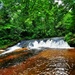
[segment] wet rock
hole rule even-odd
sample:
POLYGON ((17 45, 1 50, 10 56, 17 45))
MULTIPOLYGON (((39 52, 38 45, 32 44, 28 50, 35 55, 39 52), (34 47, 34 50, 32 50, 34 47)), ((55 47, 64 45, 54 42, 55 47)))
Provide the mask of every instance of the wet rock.
POLYGON ((1 48, 0 53, 1 53, 5 51, 6 50, 2 50, 1 48))

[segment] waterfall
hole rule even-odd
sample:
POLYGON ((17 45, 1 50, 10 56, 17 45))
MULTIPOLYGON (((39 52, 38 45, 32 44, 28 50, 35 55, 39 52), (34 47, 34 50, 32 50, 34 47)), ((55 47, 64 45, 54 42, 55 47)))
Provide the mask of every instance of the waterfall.
POLYGON ((52 40, 48 39, 45 43, 42 39, 38 44, 38 41, 35 40, 34 42, 30 42, 28 46, 26 46, 30 49, 35 49, 48 48, 54 48, 67 49, 71 48, 68 44, 68 43, 61 39, 60 40, 56 40, 50 39, 52 40))
POLYGON ((66 41, 64 41, 64 39, 60 37, 55 37, 57 38, 52 38, 39 40, 28 40, 22 41, 15 45, 6 49, 7 50, 0 54, 1 55, 2 55, 13 52, 14 51, 17 49, 20 49, 26 47, 30 50, 36 49, 34 50, 40 50, 48 48, 53 48, 57 49, 55 48, 60 49, 69 49, 73 47, 70 47, 66 41))

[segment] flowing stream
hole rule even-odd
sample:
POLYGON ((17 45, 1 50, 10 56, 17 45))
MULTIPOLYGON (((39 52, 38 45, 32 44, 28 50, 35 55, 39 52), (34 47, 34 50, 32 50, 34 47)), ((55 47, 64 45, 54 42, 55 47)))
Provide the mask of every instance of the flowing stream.
POLYGON ((0 75, 75 75, 75 49, 74 47, 70 47, 68 43, 66 41, 65 42, 63 37, 57 37, 55 38, 40 39, 38 40, 26 40, 22 41, 11 47, 7 48, 4 52, 0 54, 0 75))
POLYGON ((30 50, 36 49, 34 50, 40 50, 49 48, 62 49, 71 49, 73 47, 70 47, 66 41, 64 41, 63 37, 57 37, 55 38, 44 39, 36 40, 30 40, 22 41, 15 45, 6 49, 6 51, 0 54, 1 55, 2 55, 13 52, 14 51, 17 49, 25 48, 26 47, 30 50))

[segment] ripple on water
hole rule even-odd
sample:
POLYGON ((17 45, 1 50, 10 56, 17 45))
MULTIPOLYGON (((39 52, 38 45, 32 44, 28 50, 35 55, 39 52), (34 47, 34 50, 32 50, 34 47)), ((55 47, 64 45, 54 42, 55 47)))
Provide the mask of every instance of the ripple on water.
MULTIPOLYGON (((74 51, 75 53, 74 49, 73 51, 71 50, 67 51, 69 50, 64 51, 66 50, 59 51, 61 50, 51 50, 53 51, 49 50, 45 50, 47 51, 44 51, 40 53, 39 54, 34 56, 30 58, 27 59, 29 60, 23 61, 25 63, 20 63, 20 65, 16 64, 18 65, 15 65, 15 67, 9 67, 5 69, 5 68, 2 70, 0 70, 0 74, 3 75, 12 75, 13 72, 13 75, 75 75, 75 55, 74 51)), ((25 54, 24 57, 26 57, 25 54)))
MULTIPOLYGON (((51 60, 47 59, 41 58, 35 61, 35 65, 34 63, 32 67, 27 69, 28 71, 28 75, 33 75, 31 74, 36 75, 34 74, 39 75, 70 75, 70 71, 73 67, 74 66, 68 63, 69 61, 63 57, 58 57, 54 58, 49 59, 51 60)), ((72 62, 72 64, 73 64, 73 63, 72 62)))

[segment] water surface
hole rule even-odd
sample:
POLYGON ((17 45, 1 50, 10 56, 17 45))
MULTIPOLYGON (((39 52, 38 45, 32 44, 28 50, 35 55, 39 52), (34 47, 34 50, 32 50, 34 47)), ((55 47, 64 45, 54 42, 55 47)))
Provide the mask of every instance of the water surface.
MULTIPOLYGON (((11 65, 10 65, 6 67, 2 68, 0 68, 0 75, 75 75, 75 49, 60 49, 62 50, 58 49, 47 49, 43 51, 42 51, 36 55, 32 55, 26 58, 24 58, 25 55, 25 57, 28 56, 29 52, 28 53, 24 52, 21 52, 21 56, 19 51, 19 56, 17 52, 17 56, 16 54, 17 58, 15 57, 13 57, 12 62, 15 58, 15 61, 19 63, 11 65), (20 60, 22 61, 18 62, 20 59, 22 59, 22 57, 27 60, 20 60), (19 59, 19 60, 16 59, 20 58, 19 59), (23 53, 23 56, 22 55, 23 53)), ((7 57, 9 61, 11 58, 9 58, 10 55, 7 56, 7 57)), ((1 63, 4 62, 1 58, 0 61, 1 63)), ((10 61, 7 62, 8 63, 3 63, 6 64, 10 64, 10 61)), ((11 54, 12 57, 14 55, 12 54, 11 54)), ((5 61, 7 60, 6 59, 4 59, 5 61)), ((6 58, 6 56, 4 57, 5 58, 6 58)), ((13 61, 12 63, 14 63, 13 61)))

